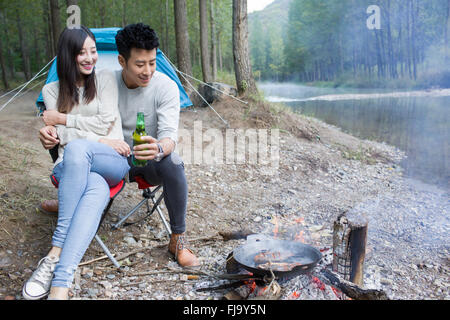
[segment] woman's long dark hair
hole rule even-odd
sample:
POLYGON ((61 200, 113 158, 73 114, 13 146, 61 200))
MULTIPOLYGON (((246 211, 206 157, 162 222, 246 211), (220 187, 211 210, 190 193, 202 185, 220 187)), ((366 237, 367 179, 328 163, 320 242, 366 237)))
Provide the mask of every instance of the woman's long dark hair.
POLYGON ((58 41, 57 58, 57 73, 59 80, 59 93, 57 103, 58 111, 62 113, 69 113, 75 106, 79 104, 79 92, 77 87, 77 83, 80 79, 84 79, 84 90, 83 99, 86 104, 90 102, 96 97, 95 68, 90 75, 82 75, 79 70, 77 64, 77 57, 81 50, 87 37, 89 37, 96 41, 95 37, 89 29, 81 25, 80 28, 69 29, 65 28, 61 34, 58 41))

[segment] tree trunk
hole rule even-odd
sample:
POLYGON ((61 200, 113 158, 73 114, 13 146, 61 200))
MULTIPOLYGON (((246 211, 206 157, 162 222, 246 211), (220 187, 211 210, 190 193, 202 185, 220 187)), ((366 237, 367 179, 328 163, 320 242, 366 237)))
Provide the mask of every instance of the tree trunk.
POLYGON ((162 48, 163 52, 169 57, 168 44, 168 7, 167 9, 168 0, 161 0, 160 3, 160 11, 165 13, 160 15, 161 35, 164 35, 161 40, 162 48))
POLYGON ((78 0, 66 0, 67 7, 71 6, 72 5, 78 5, 78 0))
POLYGON ((445 49, 446 57, 448 57, 449 42, 448 40, 450 28, 450 0, 448 0, 447 3, 446 22, 445 20, 444 32, 445 38, 444 36, 445 49))
POLYGON ((411 58, 411 50, 412 52, 411 45, 411 34, 410 15, 410 0, 406 5, 406 11, 405 9, 406 15, 406 31, 407 31, 405 39, 406 41, 407 62, 407 66, 409 75, 409 78, 412 79, 411 58))
POLYGON ((209 51, 208 39, 207 6, 206 0, 199 0, 199 10, 200 32, 200 43, 201 63, 202 69, 203 81, 207 83, 212 81, 211 67, 209 51))
POLYGON ((220 31, 217 35, 218 54, 219 56, 219 68, 222 72, 223 68, 223 61, 222 48, 220 38, 220 31))
POLYGON ((106 5, 105 0, 99 0, 101 1, 100 4, 99 12, 100 20, 100 27, 103 28, 105 27, 105 21, 106 9, 106 5))
POLYGON ((57 49, 57 45, 60 33, 61 33, 61 25, 60 12, 60 8, 58 2, 58 0, 50 0, 50 14, 52 29, 52 41, 53 51, 56 56, 57 49))
POLYGON ((414 80, 418 79, 417 78, 417 60, 416 39, 416 14, 414 8, 414 4, 413 0, 411 0, 410 4, 411 6, 411 15, 412 19, 411 30, 411 42, 412 54, 413 72, 414 80))
MULTIPOLYGON (((190 53, 189 36, 188 32, 187 13, 186 0, 174 0, 174 12, 176 43, 176 47, 177 59, 178 67, 180 71, 189 75, 192 75, 192 70, 190 53)), ((188 85, 184 77, 179 78, 185 87, 188 85)))
POLYGON ((212 75, 213 81, 215 81, 217 77, 217 60, 216 39, 216 32, 215 19, 214 4, 214 0, 210 0, 210 11, 211 31, 211 55, 212 71, 212 75))
MULTIPOLYGON (((5 34, 5 40, 4 44, 6 49, 6 61, 8 69, 11 79, 15 79, 16 78, 14 62, 13 58, 14 56, 13 50, 11 45, 10 44, 10 39, 9 35, 8 28, 4 27, 3 31, 5 34)), ((0 13, 1 18, 3 26, 7 26, 8 25, 8 21, 6 15, 2 13, 0 13)))
POLYGON ((20 16, 19 10, 17 8, 16 11, 16 19, 19 37, 19 42, 20 46, 23 65, 23 70, 25 77, 27 81, 31 79, 31 74, 29 56, 27 48, 24 37, 22 26, 22 22, 20 16))
POLYGON ((125 1, 123 1, 122 8, 122 27, 125 27, 127 24, 126 14, 126 10, 127 6, 125 1))
POLYGON ((249 55, 248 41, 247 0, 233 0, 232 36, 233 54, 236 83, 239 94, 249 93, 253 94, 258 92, 252 73, 249 55))
POLYGON ((1 36, 0 38, 0 63, 2 74, 2 78, 5 90, 8 90, 9 88, 9 84, 7 79, 5 61, 4 62, 3 51, 3 46, 1 36))
POLYGON ((165 0, 165 48, 167 56, 168 58, 170 55, 170 50, 169 31, 169 0, 165 0))

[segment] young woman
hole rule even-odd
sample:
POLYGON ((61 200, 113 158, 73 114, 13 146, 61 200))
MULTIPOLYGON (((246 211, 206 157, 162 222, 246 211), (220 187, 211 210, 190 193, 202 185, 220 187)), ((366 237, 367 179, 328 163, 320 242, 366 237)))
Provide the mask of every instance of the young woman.
POLYGON ((95 72, 95 67, 98 57, 94 35, 86 27, 75 29, 65 29, 60 36, 58 43, 57 62, 57 70, 59 81, 45 85, 42 91, 46 110, 43 118, 47 130, 59 141, 58 156, 52 173, 58 182, 58 193, 59 209, 57 225, 52 238, 52 247, 47 255, 39 261, 38 266, 29 280, 25 284, 22 291, 24 299, 39 299, 48 295, 48 299, 67 299, 69 290, 72 284, 75 271, 97 230, 102 213, 109 200, 109 187, 116 185, 121 181, 129 169, 126 157, 130 154, 130 148, 124 141, 118 105, 118 93, 117 84, 114 74, 109 71, 95 72))

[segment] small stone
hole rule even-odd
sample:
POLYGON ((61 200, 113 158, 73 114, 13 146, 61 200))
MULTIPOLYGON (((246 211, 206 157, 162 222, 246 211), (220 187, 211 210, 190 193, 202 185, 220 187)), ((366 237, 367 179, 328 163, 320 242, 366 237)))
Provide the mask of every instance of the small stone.
POLYGON ((262 218, 261 216, 258 216, 253 219, 255 223, 256 222, 261 222, 262 218))
POLYGON ((103 272, 101 270, 95 269, 94 272, 95 275, 99 276, 103 274, 103 272))
POLYGON ((114 279, 116 276, 113 274, 109 274, 105 276, 109 279, 114 279))
POLYGON ((137 241, 133 238, 135 237, 126 236, 125 238, 124 236, 124 240, 128 245, 133 246, 137 245, 137 241))
POLYGON ((100 284, 107 290, 113 289, 112 288, 112 284, 110 282, 106 281, 101 281, 100 284))

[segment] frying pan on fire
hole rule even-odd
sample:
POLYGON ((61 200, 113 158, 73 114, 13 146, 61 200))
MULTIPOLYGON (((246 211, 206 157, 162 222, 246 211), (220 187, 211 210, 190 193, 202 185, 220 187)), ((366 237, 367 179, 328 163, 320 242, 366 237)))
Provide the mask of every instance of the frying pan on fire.
POLYGON ((233 251, 233 258, 247 270, 256 275, 262 276, 266 275, 271 276, 271 269, 276 277, 280 277, 306 273, 312 270, 322 258, 320 251, 309 245, 300 242, 287 240, 275 239, 259 234, 255 234, 247 236, 247 242, 233 251))

